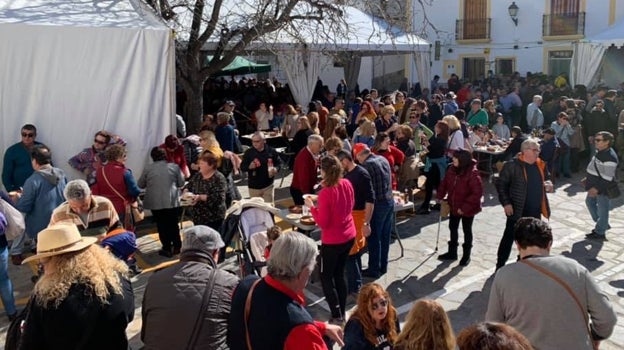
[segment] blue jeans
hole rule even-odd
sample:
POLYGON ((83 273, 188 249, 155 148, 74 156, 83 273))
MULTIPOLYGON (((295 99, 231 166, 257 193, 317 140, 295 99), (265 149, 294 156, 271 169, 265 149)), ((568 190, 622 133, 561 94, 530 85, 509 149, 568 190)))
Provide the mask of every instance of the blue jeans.
POLYGON ((609 218, 610 200, 606 195, 599 194, 595 197, 587 196, 585 202, 592 219, 596 224, 594 230, 597 234, 601 235, 605 235, 606 231, 610 228, 608 221, 609 218))
POLYGON ((385 203, 380 203, 376 202, 371 219, 371 234, 368 238, 369 259, 368 264, 369 273, 374 276, 387 273, 388 257, 394 210, 394 202, 391 200, 385 203))
POLYGON ((347 259, 346 265, 347 289, 348 294, 354 293, 358 293, 362 285, 362 282, 361 269, 362 271, 361 253, 359 252, 352 255, 350 255, 347 259))
POLYGON ((14 299, 12 283, 8 275, 8 248, 4 247, 0 253, 0 298, 3 304, 7 315, 12 315, 16 313, 15 299, 14 299))

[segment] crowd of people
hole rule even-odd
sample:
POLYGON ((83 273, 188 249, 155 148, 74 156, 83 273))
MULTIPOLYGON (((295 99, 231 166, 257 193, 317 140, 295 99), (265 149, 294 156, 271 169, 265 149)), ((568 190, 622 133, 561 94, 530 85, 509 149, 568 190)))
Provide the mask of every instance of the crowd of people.
MULTIPOLYGON (((613 309, 586 269, 568 259, 549 256, 553 233, 542 220, 551 216, 547 193, 554 191, 556 177, 568 178, 579 170, 583 155, 587 155, 586 206, 596 225, 586 238, 605 241, 619 160, 624 147, 624 117, 617 91, 599 87, 590 98, 581 87, 551 86, 535 76, 513 76, 506 83, 493 78, 475 84, 450 80, 444 90, 436 79, 416 94, 398 91, 380 96, 376 88, 356 94, 342 80, 337 95, 320 85, 305 114, 303 107, 279 98, 278 90, 266 82, 270 94, 253 101, 256 108, 243 129, 233 100, 226 100, 213 118, 210 113, 196 134, 188 135, 180 117, 177 132, 150 150, 151 162, 137 180, 126 166, 125 139, 103 130, 95 133, 93 144, 69 160, 70 166, 80 172, 84 178, 70 181, 62 170, 52 165, 51 149, 36 141, 37 129, 31 123, 21 127, 22 140, 5 151, 2 179, 7 192, 0 192, 3 199, 25 214, 25 232, 10 244, 0 234, 0 248, 17 265, 34 260, 40 261, 23 335, 23 349, 71 347, 80 344, 94 348, 127 346, 124 327, 133 319, 133 298, 128 277, 141 272, 136 263, 135 212, 142 208, 151 209, 162 246, 158 253, 167 258, 179 256, 180 262, 151 276, 143 300, 141 336, 148 350, 205 344, 216 348, 324 348, 336 343, 346 349, 454 349, 496 349, 494 342, 505 340, 513 349, 588 348, 611 335, 615 321, 613 309), (366 278, 376 279, 388 272, 388 253, 395 224, 394 207, 403 194, 422 188, 425 198, 416 212, 422 216, 444 207, 450 214, 448 251, 437 258, 453 261, 458 259, 460 221, 464 232, 460 266, 470 265, 473 240, 472 225, 481 208, 483 189, 479 164, 472 150, 496 145, 505 147, 495 187, 507 221, 497 253, 496 274, 485 323, 466 328, 455 340, 447 315, 436 301, 417 301, 401 328, 389 294, 377 283, 364 283, 366 278), (293 170, 290 194, 295 205, 306 206, 321 232, 320 281, 331 314, 328 323, 313 320, 304 307, 303 291, 317 261, 317 243, 297 232, 273 236, 267 251, 267 276, 240 279, 217 269, 225 254, 222 227, 228 206, 241 198, 233 176, 244 172, 251 197, 261 197, 265 203, 274 204, 275 178, 285 166, 293 170), (548 305, 562 303, 562 294, 544 282, 563 284, 580 308, 589 330, 568 338, 561 333, 570 313, 545 316, 538 332, 531 321, 548 305), (181 197, 191 208, 193 227, 180 234, 181 197), (46 332, 43 327, 64 321, 75 325, 71 331, 46 332), (528 300, 540 287, 549 298, 541 304, 528 300), (520 252, 519 261, 506 266, 514 241, 520 252), (347 297, 356 299, 357 307, 347 321, 347 297), (284 153, 272 144, 271 132, 287 147, 284 153), (368 246, 368 268, 363 270, 362 251, 368 246), (523 283, 512 283, 516 273, 528 275, 523 283), (76 305, 101 312, 76 313, 76 305), (251 144, 244 147, 241 136, 249 132, 251 144), (169 319, 184 319, 171 330, 169 319), (76 264, 83 264, 85 269, 69 270, 76 264), (37 254, 26 258, 28 247, 37 254), (425 174, 424 186, 418 179, 425 174)), ((9 320, 18 317, 6 266, 0 265, 0 294, 9 320)), ((0 230, 9 223, 1 212, 0 230)))

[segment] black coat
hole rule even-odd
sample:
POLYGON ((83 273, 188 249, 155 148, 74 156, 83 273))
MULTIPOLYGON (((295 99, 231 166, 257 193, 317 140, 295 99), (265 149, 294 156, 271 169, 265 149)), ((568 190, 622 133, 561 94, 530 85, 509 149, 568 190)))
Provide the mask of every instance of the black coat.
POLYGON ((122 294, 111 294, 105 304, 101 303, 90 289, 84 284, 73 284, 70 288, 68 295, 57 308, 49 305, 46 309, 36 301, 31 304, 31 308, 26 319, 26 323, 19 350, 31 349, 35 350, 74 349, 94 350, 101 349, 128 349, 128 341, 125 329, 134 316, 134 296, 131 284, 128 279, 122 278, 122 294))
MULTIPOLYGON (((497 181, 496 186, 500 203, 504 206, 511 204, 513 208, 513 213, 512 218, 516 220, 520 218, 523 212, 527 196, 528 196, 530 191, 527 187, 525 168, 526 163, 522 160, 522 153, 519 156, 505 163, 497 181)), ((542 175, 543 181, 550 180, 550 175, 543 161, 538 158, 536 163, 542 175)), ((550 218, 550 209, 547 196, 543 190, 542 207, 542 215, 546 218, 550 218)))

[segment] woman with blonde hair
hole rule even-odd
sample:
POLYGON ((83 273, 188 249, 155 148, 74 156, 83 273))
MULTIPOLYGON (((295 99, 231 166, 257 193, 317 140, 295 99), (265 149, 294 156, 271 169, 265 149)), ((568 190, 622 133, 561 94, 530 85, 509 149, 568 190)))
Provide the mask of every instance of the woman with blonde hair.
POLYGON ((285 107, 284 115, 285 113, 285 119, 282 128, 283 135, 289 139, 293 138, 299 129, 297 122, 300 117, 298 111, 292 105, 288 104, 285 107))
POLYGON ((387 291, 380 285, 376 283, 368 283, 362 287, 358 296, 357 305, 345 327, 344 334, 344 341, 345 345, 341 350, 382 349, 392 349, 397 340, 400 328, 396 310, 387 291))
POLYGON ((452 115, 448 115, 442 118, 447 124, 449 128, 449 138, 446 151, 447 152, 447 156, 451 157, 456 150, 461 149, 466 149, 464 139, 464 135, 461 129, 461 124, 458 118, 452 115))
POLYGON ((402 331, 398 336, 394 349, 397 350, 451 350, 455 349, 455 340, 452 328, 448 317, 443 307, 437 302, 433 300, 419 300, 414 304, 407 317, 402 331))
POLYGON ((320 136, 320 131, 318 126, 319 124, 319 116, 318 112, 314 111, 312 111, 308 113, 307 117, 309 121, 310 127, 310 128, 314 134, 319 134, 320 136))
POLYGON ((97 237, 82 237, 74 224, 54 224, 38 233, 37 254, 24 260, 24 264, 30 261, 41 261, 45 271, 36 284, 29 303, 29 311, 26 317, 19 349, 128 349, 128 343, 125 331, 127 324, 134 318, 134 298, 132 286, 128 278, 128 268, 126 264, 96 244, 97 237))
POLYGON ((358 143, 362 143, 366 144, 369 148, 373 146, 375 140, 375 136, 376 130, 374 122, 369 121, 364 119, 361 123, 358 129, 355 131, 352 143, 354 145, 358 143))

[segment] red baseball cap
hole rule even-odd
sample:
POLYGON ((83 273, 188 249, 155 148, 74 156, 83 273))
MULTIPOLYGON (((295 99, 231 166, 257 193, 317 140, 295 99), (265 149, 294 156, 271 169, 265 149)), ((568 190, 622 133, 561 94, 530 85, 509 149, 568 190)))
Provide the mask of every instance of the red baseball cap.
POLYGON ((353 147, 353 156, 356 157, 357 157, 358 154, 365 150, 369 150, 369 148, 366 144, 362 143, 356 143, 353 147))

